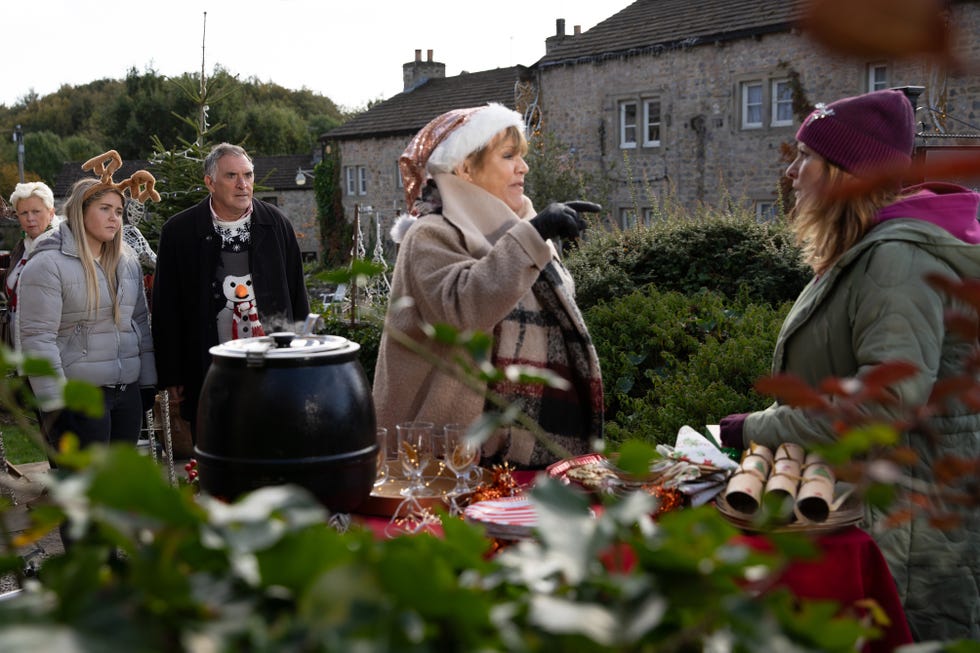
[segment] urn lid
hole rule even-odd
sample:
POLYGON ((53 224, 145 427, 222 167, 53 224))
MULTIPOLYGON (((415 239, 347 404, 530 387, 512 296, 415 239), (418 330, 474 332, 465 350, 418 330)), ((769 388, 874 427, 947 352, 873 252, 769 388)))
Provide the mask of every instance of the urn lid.
POLYGON ((241 358, 258 361, 277 359, 305 358, 335 355, 359 350, 360 345, 340 336, 332 335, 305 335, 299 336, 291 332, 278 332, 263 336, 233 340, 211 347, 208 352, 214 357, 241 358))

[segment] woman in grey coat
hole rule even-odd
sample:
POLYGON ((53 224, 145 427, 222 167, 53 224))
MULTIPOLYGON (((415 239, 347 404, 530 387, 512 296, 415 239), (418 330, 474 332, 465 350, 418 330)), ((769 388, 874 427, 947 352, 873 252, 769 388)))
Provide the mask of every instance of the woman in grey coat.
MULTIPOLYGON (((896 402, 889 406, 862 406, 886 424, 927 404, 935 384, 959 375, 977 342, 965 340, 945 323, 949 312, 971 317, 969 309, 926 281, 927 274, 954 280, 980 278, 980 225, 977 221, 978 194, 953 184, 929 183, 903 189, 871 181, 899 177, 910 168, 915 122, 912 106, 901 91, 885 90, 817 106, 797 132, 798 155, 787 171, 797 197, 792 223, 815 276, 800 295, 783 324, 776 343, 772 372, 792 374, 816 388, 825 378, 857 378, 881 363, 900 361, 912 363, 919 372, 890 388, 896 402), (872 187, 862 194, 843 196, 844 183, 862 183, 872 187)), ((939 528, 922 517, 891 525, 879 511, 869 511, 866 524, 888 562, 916 640, 980 639, 980 516, 975 506, 957 511, 963 520, 954 528, 939 528)), ((976 462, 980 457, 980 413, 964 403, 951 402, 942 413, 928 417, 922 429, 900 433, 898 445, 914 452, 918 460, 908 471, 925 488, 936 482, 933 465, 945 455, 976 462)), ((839 433, 832 421, 812 412, 777 402, 764 411, 729 416, 721 420, 722 443, 744 449, 752 442, 770 447, 789 440, 807 447, 833 442, 839 433)), ((970 493, 969 479, 956 489, 970 493)))
POLYGON ((122 221, 125 183, 114 184, 110 172, 101 178, 88 178, 77 181, 65 206, 66 222, 37 246, 21 273, 17 333, 20 346, 25 355, 47 358, 53 366, 57 376, 29 376, 43 416, 45 435, 54 447, 67 430, 76 433, 81 445, 122 441, 137 443, 145 401, 150 402, 155 391, 156 375, 146 299, 143 290, 141 269, 136 256, 122 241, 122 221), (65 379, 83 381, 102 388, 105 410, 101 417, 95 418, 64 409, 61 389, 65 379))

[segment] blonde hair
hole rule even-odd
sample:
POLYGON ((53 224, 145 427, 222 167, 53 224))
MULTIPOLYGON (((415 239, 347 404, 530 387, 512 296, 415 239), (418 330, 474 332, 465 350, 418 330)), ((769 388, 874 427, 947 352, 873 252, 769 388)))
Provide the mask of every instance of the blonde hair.
POLYGON ((897 192, 892 189, 880 188, 854 196, 843 196, 842 188, 852 175, 834 164, 826 161, 821 193, 792 209, 791 218, 797 244, 802 248, 804 260, 817 274, 821 274, 831 267, 843 254, 863 238, 875 224, 879 210, 897 200, 897 192))
POLYGON ((482 169, 486 162, 486 158, 493 146, 501 142, 508 142, 518 148, 522 157, 527 155, 529 147, 527 139, 523 131, 514 126, 508 126, 483 146, 468 155, 466 158, 475 171, 482 169))
POLYGON ((84 271, 86 291, 86 304, 89 317, 93 317, 99 307, 99 291, 95 259, 97 255, 107 281, 114 322, 118 325, 120 319, 117 291, 117 268, 123 255, 121 225, 112 240, 103 244, 101 253, 93 253, 89 246, 84 225, 85 210, 109 192, 116 193, 124 202, 125 198, 121 192, 111 187, 96 190, 90 197, 82 199, 90 187, 103 183, 97 178, 83 178, 75 183, 64 208, 68 227, 75 236, 79 258, 84 271))

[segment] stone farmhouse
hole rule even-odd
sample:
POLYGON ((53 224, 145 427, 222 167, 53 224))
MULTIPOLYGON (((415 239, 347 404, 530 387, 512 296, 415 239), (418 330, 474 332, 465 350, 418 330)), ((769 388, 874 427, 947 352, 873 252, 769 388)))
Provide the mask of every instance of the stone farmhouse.
POLYGON ((917 102, 921 144, 942 145, 955 136, 957 144, 980 145, 980 14, 978 0, 949 0, 956 50, 975 66, 959 77, 923 57, 888 60, 858 60, 825 52, 799 28, 806 0, 639 0, 586 31, 565 32, 564 20, 556 19, 556 34, 546 39, 546 55, 531 65, 445 77, 445 65, 415 51, 415 60, 403 65, 404 91, 320 137, 325 147, 339 147, 342 200, 349 219, 356 204, 362 215, 393 216, 405 208, 396 160, 414 133, 435 116, 450 109, 496 101, 523 111, 531 128, 554 134, 575 166, 608 182, 609 196, 602 198, 610 220, 623 226, 653 219, 667 198, 691 208, 701 203, 739 202, 764 219, 777 210, 786 148, 794 145, 795 128, 814 104, 881 88, 906 87, 917 102))

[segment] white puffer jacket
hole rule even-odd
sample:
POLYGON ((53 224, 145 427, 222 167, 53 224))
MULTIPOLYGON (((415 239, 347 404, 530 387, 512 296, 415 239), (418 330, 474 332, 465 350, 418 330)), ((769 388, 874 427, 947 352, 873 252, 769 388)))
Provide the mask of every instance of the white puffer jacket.
POLYGON ((65 222, 54 232, 39 242, 24 268, 19 281, 19 301, 16 340, 23 354, 49 359, 60 378, 30 376, 29 380, 43 410, 53 410, 62 407, 61 386, 63 378, 85 381, 97 386, 138 383, 142 387, 154 386, 157 382, 147 305, 142 283, 142 271, 135 255, 126 245, 117 270, 117 291, 120 313, 119 324, 114 323, 106 276, 97 264, 100 299, 95 316, 88 316, 84 272, 78 253, 76 238, 65 222))

